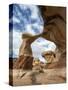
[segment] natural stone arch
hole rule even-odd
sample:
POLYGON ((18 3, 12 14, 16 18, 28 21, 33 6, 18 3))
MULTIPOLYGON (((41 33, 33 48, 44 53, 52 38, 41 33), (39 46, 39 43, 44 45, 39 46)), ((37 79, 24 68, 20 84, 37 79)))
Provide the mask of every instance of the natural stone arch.
MULTIPOLYGON (((62 54, 66 52, 66 25, 65 20, 64 22, 65 18, 65 16, 64 15, 60 15, 62 14, 57 12, 58 13, 58 14, 57 16, 55 11, 55 14, 53 10, 53 14, 54 15, 50 16, 49 12, 47 17, 43 16, 47 19, 46 20, 48 20, 48 21, 44 27, 44 32, 42 34, 35 36, 31 37, 33 36, 28 35, 24 35, 21 37, 25 40, 23 40, 23 45, 22 43, 19 51, 19 57, 15 64, 15 67, 20 68, 27 69, 25 68, 32 69, 32 65, 33 60, 32 53, 30 48, 30 44, 37 38, 41 36, 42 37, 54 42, 55 42, 55 43, 60 51, 61 53, 62 54), (30 65, 27 65, 27 63, 29 60, 30 65), (27 58, 27 57, 30 57, 28 61, 27 58), (50 19, 49 21, 48 19, 49 17, 50 19), (64 20, 61 19, 62 17, 64 20), (30 66, 31 64, 31 67, 28 66, 30 66)), ((60 9, 60 13, 62 11, 63 12, 65 12, 65 10, 62 10, 60 9)), ((57 11, 58 11, 59 8, 57 8, 57 11)))

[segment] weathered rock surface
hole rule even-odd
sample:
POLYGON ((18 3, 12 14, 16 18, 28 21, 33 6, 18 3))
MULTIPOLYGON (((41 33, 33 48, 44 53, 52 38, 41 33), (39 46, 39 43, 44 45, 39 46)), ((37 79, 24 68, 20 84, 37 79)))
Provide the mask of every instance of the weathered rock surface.
POLYGON ((56 68, 52 69, 45 69, 44 72, 40 72, 35 70, 36 71, 30 70, 32 71, 22 71, 21 69, 21 73, 20 71, 18 78, 17 75, 19 71, 17 70, 13 70, 14 75, 13 78, 13 84, 14 86, 23 85, 36 85, 40 84, 38 85, 43 84, 52 84, 65 83, 66 81, 66 75, 65 68, 56 68), (23 74, 21 78, 20 76, 20 73, 24 74, 22 73, 25 72, 25 73, 24 77, 23 74), (57 72, 58 72, 58 73, 57 74, 57 72))
MULTIPOLYGON (((45 8, 41 11, 42 13, 42 15, 44 19, 44 22, 46 18, 47 22, 45 26, 44 24, 44 32, 40 35, 32 37, 30 36, 23 37, 24 40, 22 41, 24 41, 23 44, 22 43, 20 49, 19 53, 19 57, 14 66, 16 67, 14 68, 20 68, 27 69, 28 66, 31 70, 32 66, 33 59, 31 50, 30 45, 35 39, 41 36, 42 37, 54 42, 57 46, 58 49, 60 53, 60 57, 61 59, 63 56, 64 54, 65 56, 64 55, 65 58, 66 57, 66 22, 65 23, 66 17, 66 13, 65 8, 57 7, 59 8, 55 7, 56 8, 51 7, 42 7, 45 8), (46 8, 46 10, 44 9, 46 8)), ((59 59, 59 58, 57 55, 58 64, 60 64, 62 65, 59 65, 59 67, 63 65, 61 63, 66 61, 65 60, 66 59, 63 59, 63 60, 59 59)), ((56 64, 52 64, 52 66, 50 63, 49 66, 52 67, 53 65, 56 66, 57 68, 56 64)), ((65 63, 63 63, 64 65, 65 67, 65 63)))

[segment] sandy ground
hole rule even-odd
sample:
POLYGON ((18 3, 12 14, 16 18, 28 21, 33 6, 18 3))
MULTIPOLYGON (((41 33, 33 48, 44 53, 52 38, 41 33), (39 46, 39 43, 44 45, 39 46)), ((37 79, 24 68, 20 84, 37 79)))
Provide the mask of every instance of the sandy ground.
POLYGON ((65 55, 61 57, 59 61, 60 62, 55 62, 51 64, 48 64, 45 66, 46 67, 41 70, 40 69, 37 65, 37 67, 35 66, 36 67, 31 70, 16 69, 15 68, 13 69, 8 70, 10 71, 9 74, 10 78, 9 76, 10 80, 10 82, 13 83, 13 86, 17 86, 28 85, 35 85, 48 84, 52 84, 65 83, 66 81, 66 57, 65 59, 66 56, 65 55))
MULTIPOLYGON (((58 68, 54 69, 44 69, 43 72, 38 71, 36 70, 26 71, 20 70, 22 69, 18 70, 14 69, 13 72, 13 85, 15 86, 28 85, 33 85, 46 84, 53 84, 57 83, 55 84, 60 83, 65 83, 66 81, 66 72, 65 68, 56 69, 58 68)), ((11 70, 9 71, 11 72, 11 70)), ((11 74, 12 73, 10 73, 10 74, 11 74)))

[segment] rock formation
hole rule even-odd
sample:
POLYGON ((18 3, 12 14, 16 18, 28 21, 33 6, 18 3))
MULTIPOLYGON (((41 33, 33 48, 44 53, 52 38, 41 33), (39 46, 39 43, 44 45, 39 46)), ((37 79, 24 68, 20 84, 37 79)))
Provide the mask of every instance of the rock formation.
MULTIPOLYGON (((59 51, 62 57, 63 54, 66 54, 66 21, 65 23, 66 17, 65 18, 66 15, 65 8, 60 7, 56 8, 58 7, 50 7, 46 6, 48 7, 40 7, 41 9, 40 8, 43 17, 44 19, 44 23, 46 19, 46 22, 44 26, 44 32, 42 34, 35 36, 24 35, 22 36, 23 40, 23 45, 22 43, 20 49, 19 53, 19 57, 17 61, 15 63, 14 67, 18 69, 19 68, 28 69, 32 69, 32 67, 33 59, 31 50, 30 45, 36 38, 40 37, 40 36, 45 38, 51 41, 55 42, 55 44, 56 44, 59 51)), ((53 55, 53 59, 55 56, 56 55, 53 55)), ((62 60, 57 61, 59 62, 62 60)), ((64 60, 65 62, 65 59, 64 60)))

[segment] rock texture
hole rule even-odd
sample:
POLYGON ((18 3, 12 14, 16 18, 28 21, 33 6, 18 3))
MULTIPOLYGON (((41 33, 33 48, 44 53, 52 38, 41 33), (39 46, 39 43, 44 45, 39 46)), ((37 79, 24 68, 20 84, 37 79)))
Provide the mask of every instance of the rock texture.
POLYGON ((48 6, 44 7, 46 6, 42 7, 44 6, 39 6, 44 20, 44 32, 40 35, 34 37, 27 35, 22 36, 23 40, 23 44, 22 42, 19 52, 19 57, 18 59, 14 61, 13 66, 14 67, 13 72, 11 69, 10 72, 10 78, 11 80, 13 76, 12 84, 16 86, 21 85, 30 85, 47 84, 64 83, 66 82, 66 8, 64 7, 50 7, 48 6), (46 64, 40 63, 33 64, 33 59, 31 50, 30 45, 36 38, 40 37, 40 36, 49 40, 55 42, 55 43, 57 46, 56 52, 54 53, 50 52, 52 53, 47 53, 47 56, 46 53, 42 56, 46 57, 49 63, 45 65, 46 64))
MULTIPOLYGON (((26 35, 22 36, 23 38, 23 45, 22 43, 20 49, 19 53, 19 57, 17 61, 15 62, 14 67, 18 69, 19 68, 28 69, 26 68, 32 69, 32 67, 33 59, 31 50, 30 45, 36 38, 40 37, 40 36, 49 40, 55 42, 56 46, 57 44, 57 49, 59 50, 60 54, 60 58, 61 58, 64 54, 66 58, 66 20, 65 22, 66 18, 66 11, 64 7, 57 7, 59 8, 55 7, 50 7, 46 6, 48 7, 40 7, 41 12, 44 19, 44 23, 46 19, 47 22, 44 24, 44 32, 40 35, 34 36, 34 37, 26 35)), ((62 62, 65 62, 65 58, 63 61, 60 59, 59 58, 57 55, 58 63, 58 64, 62 62)), ((57 64, 52 64, 52 65, 56 65, 57 64)), ((50 66, 51 67, 51 63, 50 66)))

